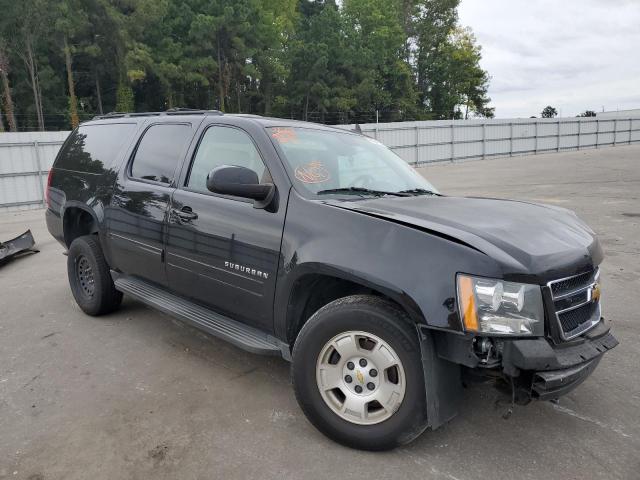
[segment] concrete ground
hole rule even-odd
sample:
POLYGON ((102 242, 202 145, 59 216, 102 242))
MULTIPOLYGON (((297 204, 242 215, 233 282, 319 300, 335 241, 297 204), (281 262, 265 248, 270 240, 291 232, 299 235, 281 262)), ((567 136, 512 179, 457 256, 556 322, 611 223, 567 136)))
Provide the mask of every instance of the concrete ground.
POLYGON ((508 479, 640 479, 640 145, 587 151, 439 165, 420 169, 444 193, 517 198, 556 204, 576 210, 600 235, 607 257, 603 266, 604 306, 621 344, 605 357, 592 377, 558 404, 537 403, 517 408, 509 421, 501 418, 504 408, 494 409, 495 392, 488 386, 468 389, 461 415, 437 432, 427 432, 411 445, 387 453, 368 453, 346 449, 326 439, 307 422, 297 405, 289 382, 288 364, 282 360, 251 355, 201 333, 128 299, 118 313, 95 319, 81 313, 70 296, 62 248, 47 234, 42 211, 0 215, 0 239, 8 239, 31 227, 42 253, 18 259, 0 269, 0 479, 158 479, 297 478, 508 479))

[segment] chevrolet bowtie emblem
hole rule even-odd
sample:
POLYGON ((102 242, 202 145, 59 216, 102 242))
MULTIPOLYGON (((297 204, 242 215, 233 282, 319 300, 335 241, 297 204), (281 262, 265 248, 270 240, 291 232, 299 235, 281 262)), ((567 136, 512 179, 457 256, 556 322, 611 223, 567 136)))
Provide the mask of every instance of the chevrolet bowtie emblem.
POLYGON ((359 369, 358 371, 357 369, 356 373, 356 377, 357 381, 361 384, 364 384, 364 376, 359 369))

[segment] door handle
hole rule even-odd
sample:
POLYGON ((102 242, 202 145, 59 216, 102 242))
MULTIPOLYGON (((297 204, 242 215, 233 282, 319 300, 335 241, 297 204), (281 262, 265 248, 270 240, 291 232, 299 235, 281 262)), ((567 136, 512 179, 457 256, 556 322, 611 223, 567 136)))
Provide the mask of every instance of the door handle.
POLYGON ((192 211, 191 207, 185 206, 181 210, 175 209, 171 209, 171 213, 180 220, 187 222, 198 218, 198 214, 192 211))

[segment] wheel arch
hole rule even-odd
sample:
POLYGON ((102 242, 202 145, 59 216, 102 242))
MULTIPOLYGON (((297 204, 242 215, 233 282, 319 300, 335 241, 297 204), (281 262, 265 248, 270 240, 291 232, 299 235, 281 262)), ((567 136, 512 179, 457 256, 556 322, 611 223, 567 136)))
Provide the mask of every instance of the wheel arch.
POLYGON ((63 236, 65 244, 68 248, 75 239, 81 236, 92 234, 97 234, 99 231, 99 223, 95 212, 85 204, 78 202, 69 202, 65 207, 62 213, 63 236))
POLYGON ((376 281, 365 276, 322 265, 307 265, 299 268, 295 280, 291 280, 285 315, 285 329, 287 342, 292 346, 301 328, 318 309, 336 299, 355 294, 368 294, 385 298, 405 311, 414 324, 423 324, 425 319, 418 305, 405 293, 382 281, 376 281))

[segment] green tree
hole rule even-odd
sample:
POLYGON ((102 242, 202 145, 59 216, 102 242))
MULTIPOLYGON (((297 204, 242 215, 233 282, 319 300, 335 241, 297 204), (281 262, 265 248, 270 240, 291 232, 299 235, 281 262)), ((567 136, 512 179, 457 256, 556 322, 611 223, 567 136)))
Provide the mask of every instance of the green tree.
MULTIPOLYGON (((344 40, 342 20, 336 5, 319 1, 313 1, 301 4, 300 17, 295 38, 290 42, 289 53, 291 65, 289 78, 287 82, 289 87, 289 105, 292 117, 294 111, 301 111, 302 120, 308 120, 310 111, 316 111, 322 116, 326 113, 330 104, 330 83, 336 87, 347 83, 341 77, 344 73, 334 68, 330 63, 336 61, 344 65, 338 58, 343 56, 346 45, 344 40)), ((343 91, 340 98, 333 98, 333 103, 342 103, 347 92, 343 91)))
POLYGON ((0 37, 0 80, 2 83, 2 95, 0 95, 0 103, 3 107, 9 130, 13 132, 17 131, 17 126, 14 111, 13 99, 9 80, 10 62, 5 41, 0 37))
POLYGON ((268 2, 258 2, 257 20, 252 33, 255 37, 254 42, 254 51, 250 61, 253 69, 248 72, 251 78, 249 93, 253 100, 253 106, 256 110, 267 115, 271 114, 274 101, 281 106, 283 97, 275 98, 278 93, 284 93, 282 88, 289 72, 289 66, 286 54, 286 49, 295 32, 295 26, 298 19, 297 0, 275 0, 268 2))
POLYGON ((27 72, 26 80, 31 90, 32 98, 39 130, 44 130, 44 116, 42 102, 42 91, 40 83, 40 57, 38 49, 41 39, 49 33, 49 20, 50 6, 46 0, 26 0, 19 2, 6 2, 2 9, 2 15, 0 19, 2 31, 2 37, 9 39, 10 43, 10 48, 23 62, 27 72))
POLYGON ((72 42, 76 41, 89 30, 90 27, 88 15, 84 8, 84 2, 80 0, 62 0, 57 3, 55 13, 54 29, 61 40, 62 51, 64 56, 69 96, 69 112, 71 127, 73 128, 77 127, 79 123, 78 108, 78 101, 76 96, 73 69, 73 58, 76 48, 72 42))
POLYGON ((458 23, 457 8, 460 0, 401 0, 401 14, 406 37, 405 52, 408 61, 414 66, 418 93, 418 103, 425 118, 451 118, 451 113, 447 107, 447 80, 449 76, 445 70, 448 60, 450 34, 458 23))
POLYGON ((127 112, 135 110, 135 102, 131 82, 140 78, 140 71, 131 67, 138 52, 136 40, 147 25, 148 18, 142 11, 152 3, 148 0, 115 2, 111 0, 97 0, 104 13, 104 20, 111 26, 109 35, 115 69, 116 82, 114 103, 116 111, 123 111, 127 112))
POLYGON ((471 32, 458 26, 457 9, 459 0, 243 0, 27 0, 16 2, 1 0, 0 40, 5 39, 5 66, 0 70, 4 124, 17 129, 15 118, 20 118, 20 128, 67 128, 95 112, 160 110, 180 106, 293 117, 322 122, 372 121, 377 110, 382 121, 436 118, 462 118, 493 115, 487 94, 489 75, 480 67, 481 51, 471 32))
POLYGON ((399 0, 401 21, 405 32, 405 56, 410 64, 414 66, 420 108, 425 118, 468 118, 469 114, 477 116, 493 117, 493 109, 488 106, 490 100, 487 95, 489 80, 488 74, 480 67, 481 51, 471 30, 458 27, 457 8, 460 0, 399 0))
POLYGON ((133 92, 130 86, 122 82, 118 87, 116 98, 115 112, 131 112, 135 111, 134 99, 133 92))
POLYGON ((470 112, 476 116, 493 117, 493 110, 488 106, 490 99, 487 95, 489 80, 487 72, 480 67, 481 51, 471 30, 455 27, 457 19, 455 8, 456 2, 430 2, 434 12, 433 16, 424 15, 419 18, 416 30, 419 34, 417 61, 418 87, 420 91, 422 104, 429 117, 442 119, 461 118, 468 118, 470 112), (443 25, 447 25, 449 29, 445 36, 443 25))
POLYGON ((129 104, 133 99, 133 93, 130 87, 125 63, 128 39, 129 38, 126 11, 122 12, 109 0, 85 0, 91 26, 82 49, 82 59, 86 67, 86 71, 91 73, 85 79, 84 87, 92 99, 92 103, 97 111, 101 113, 105 110, 115 109, 118 102, 133 111, 135 105, 129 104), (106 98, 102 93, 105 85, 106 98))
POLYGON ((557 109, 552 106, 547 106, 542 110, 541 114, 541 118, 553 118, 557 116, 558 114, 557 109))
POLYGON ((344 14, 346 22, 355 28, 348 30, 347 43, 355 47, 352 53, 355 95, 358 110, 365 111, 380 110, 383 114, 383 120, 393 120, 399 115, 416 115, 417 95, 414 85, 413 73, 409 64, 404 58, 406 37, 401 22, 401 13, 398 3, 384 0, 345 0, 344 5, 344 14))
POLYGON ((196 65, 207 73, 211 70, 215 70, 215 78, 208 78, 209 83, 215 84, 217 95, 217 107, 223 111, 241 111, 243 91, 250 75, 256 72, 250 60, 259 46, 256 41, 254 26, 259 10, 257 0, 220 0, 203 3, 190 26, 189 37, 195 44, 194 53, 198 60, 196 65))
POLYGON ((445 112, 453 112, 452 117, 468 119, 470 111, 477 116, 493 118, 493 109, 487 106, 490 100, 487 94, 489 79, 487 72, 480 67, 481 51, 471 30, 458 28, 453 31, 450 37, 450 41, 445 49, 448 63, 442 66, 443 71, 448 72, 446 97, 450 102, 443 107, 445 112))

